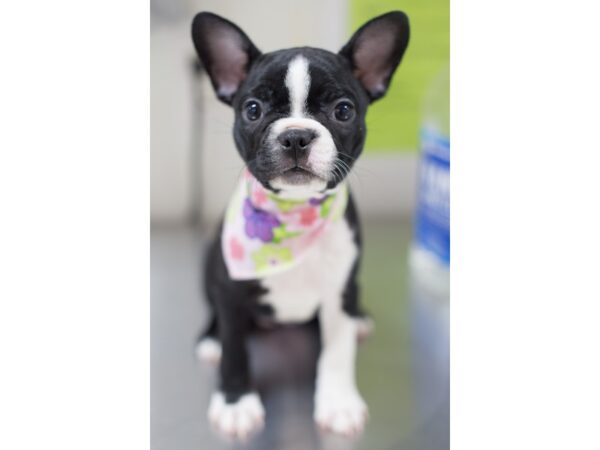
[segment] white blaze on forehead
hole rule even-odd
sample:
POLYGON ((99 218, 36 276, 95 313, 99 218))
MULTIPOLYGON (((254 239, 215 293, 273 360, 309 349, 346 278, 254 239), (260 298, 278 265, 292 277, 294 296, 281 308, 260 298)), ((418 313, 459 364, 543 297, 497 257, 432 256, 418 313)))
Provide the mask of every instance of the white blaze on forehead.
POLYGON ((301 55, 296 57, 289 63, 285 81, 285 84, 289 91, 290 101, 291 117, 303 117, 304 115, 306 102, 310 86, 310 76, 308 70, 308 62, 306 58, 301 55))
POLYGON ((277 143, 277 137, 286 130, 294 128, 312 130, 317 134, 311 144, 307 164, 309 168, 320 179, 313 179, 309 183, 300 185, 291 185, 282 177, 278 177, 270 181, 271 186, 281 191, 279 195, 286 198, 295 199, 306 198, 308 194, 325 191, 327 182, 335 177, 334 169, 337 151, 332 135, 322 123, 310 117, 306 110, 306 104, 311 82, 309 71, 309 62, 304 56, 298 55, 292 59, 288 65, 285 81, 289 94, 290 110, 290 116, 276 120, 271 126, 269 138, 274 152, 282 152, 277 143))

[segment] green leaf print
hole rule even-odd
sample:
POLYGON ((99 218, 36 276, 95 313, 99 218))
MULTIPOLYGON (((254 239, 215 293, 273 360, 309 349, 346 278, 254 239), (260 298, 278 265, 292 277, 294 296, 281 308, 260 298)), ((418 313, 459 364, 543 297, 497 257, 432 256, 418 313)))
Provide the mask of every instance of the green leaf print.
POLYGON ((280 243, 282 240, 298 236, 303 233, 300 231, 290 232, 286 230, 286 224, 281 224, 279 227, 273 228, 273 243, 280 243))
POLYGON ((322 218, 326 218, 329 214, 334 200, 335 200, 336 195, 331 195, 322 203, 320 211, 320 215, 322 218))
POLYGON ((280 265, 280 264, 292 261, 293 257, 290 248, 277 246, 272 244, 265 244, 258 250, 254 252, 251 256, 256 266, 257 272, 265 271, 274 266, 280 265))

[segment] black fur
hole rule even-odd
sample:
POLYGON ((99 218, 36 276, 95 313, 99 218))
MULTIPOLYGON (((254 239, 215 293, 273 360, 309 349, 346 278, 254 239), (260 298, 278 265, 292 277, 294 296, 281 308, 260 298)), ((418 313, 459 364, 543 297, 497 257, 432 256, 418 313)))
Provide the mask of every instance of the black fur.
POLYGON ((211 308, 211 315, 206 331, 202 334, 201 339, 208 336, 219 340, 222 347, 222 357, 220 367, 220 377, 221 383, 219 387, 224 393, 228 402, 234 402, 242 395, 250 390, 248 358, 246 347, 246 337, 259 324, 272 315, 272 311, 259 304, 259 298, 267 292, 261 285, 258 280, 240 281, 231 279, 228 274, 220 244, 221 226, 208 251, 205 266, 205 293, 211 308))

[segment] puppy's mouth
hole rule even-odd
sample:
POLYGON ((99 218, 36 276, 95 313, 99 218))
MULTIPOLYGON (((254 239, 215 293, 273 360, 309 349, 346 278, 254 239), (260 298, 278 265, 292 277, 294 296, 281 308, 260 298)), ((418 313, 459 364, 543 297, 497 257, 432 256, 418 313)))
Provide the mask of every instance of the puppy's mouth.
POLYGON ((299 165, 297 165, 284 171, 281 176, 282 180, 291 185, 298 185, 307 184, 315 179, 322 179, 309 169, 299 165))

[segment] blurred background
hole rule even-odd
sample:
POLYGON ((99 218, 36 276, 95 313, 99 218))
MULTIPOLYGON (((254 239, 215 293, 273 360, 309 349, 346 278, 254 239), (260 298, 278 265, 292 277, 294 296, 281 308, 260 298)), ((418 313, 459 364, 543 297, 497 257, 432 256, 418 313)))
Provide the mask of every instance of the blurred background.
POLYGON ((157 450, 241 448, 272 449, 445 449, 449 447, 449 327, 448 306, 450 249, 449 230, 449 0, 305 0, 301 2, 274 0, 151 0, 151 411, 152 449, 157 450), (195 361, 193 347, 205 315, 200 267, 204 249, 227 202, 243 165, 231 138, 233 111, 218 101, 196 58, 190 36, 191 19, 198 11, 212 11, 238 24, 262 52, 288 47, 309 45, 337 52, 361 24, 377 15, 399 8, 408 14, 411 24, 411 42, 386 97, 372 106, 367 117, 368 136, 365 151, 349 178, 365 228, 365 248, 361 279, 365 306, 375 320, 375 333, 358 349, 358 386, 370 408, 371 419, 363 436, 351 441, 321 434, 312 424, 312 393, 318 341, 309 330, 301 326, 277 331, 277 336, 257 336, 251 343, 254 373, 267 411, 267 429, 244 445, 227 443, 211 430, 204 416, 215 382, 215 369, 195 361))

